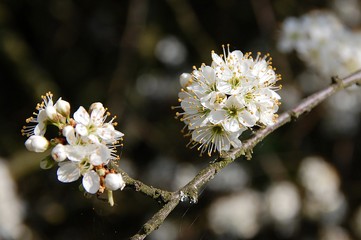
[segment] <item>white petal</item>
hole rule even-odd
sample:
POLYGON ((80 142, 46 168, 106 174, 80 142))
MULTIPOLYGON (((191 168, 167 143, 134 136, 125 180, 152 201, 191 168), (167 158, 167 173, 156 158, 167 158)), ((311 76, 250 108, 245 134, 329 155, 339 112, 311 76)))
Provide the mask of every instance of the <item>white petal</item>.
POLYGON ((193 99, 195 98, 187 97, 189 98, 185 98, 181 103, 181 106, 183 110, 189 114, 197 113, 198 112, 200 107, 201 107, 200 102, 198 99, 193 99))
POLYGON ((83 136, 87 136, 88 134, 88 130, 86 126, 82 124, 78 124, 75 126, 75 130, 79 135, 83 136))
POLYGON ((65 183, 70 182, 76 181, 80 176, 80 171, 77 164, 73 162, 69 161, 65 162, 63 162, 59 163, 59 167, 57 171, 58 180, 65 183))
POLYGON ((204 77, 209 84, 213 84, 215 81, 216 80, 216 76, 213 68, 209 66, 204 66, 206 67, 202 67, 202 70, 204 77))
POLYGON ((226 130, 232 132, 236 132, 240 130, 240 125, 237 119, 233 118, 232 118, 227 121, 225 121, 223 125, 226 130))
POLYGON ((43 135, 45 134, 47 125, 42 122, 41 122, 35 126, 34 131, 34 135, 44 136, 43 135))
POLYGON ((92 194, 94 194, 99 190, 100 184, 100 178, 98 174, 94 171, 92 170, 84 174, 82 181, 83 186, 86 191, 92 194))
POLYGON ((36 119, 38 123, 35 128, 34 131, 34 135, 43 135, 45 134, 47 125, 48 117, 45 110, 40 110, 37 116, 37 119, 36 119))
POLYGON ((81 106, 74 114, 74 120, 78 123, 85 125, 85 126, 89 125, 90 121, 90 117, 88 113, 84 108, 84 107, 81 106))
POLYGON ((54 121, 57 119, 57 112, 55 107, 51 105, 52 106, 47 106, 45 109, 46 115, 47 113, 48 118, 54 121))
POLYGON ((211 55, 212 59, 215 63, 219 65, 223 65, 225 64, 222 58, 217 54, 213 52, 211 55))
POLYGON ((92 143, 96 144, 100 144, 100 140, 98 136, 95 134, 89 134, 91 135, 87 136, 87 139, 92 143))
POLYGON ((111 153, 109 148, 102 144, 98 144, 96 147, 95 151, 89 156, 91 164, 92 164, 96 166, 103 164, 107 164, 108 163, 110 158, 111 158, 111 153))
POLYGON ((211 111, 209 115, 208 114, 209 120, 210 122, 214 124, 217 124, 225 120, 226 112, 225 110, 218 110, 216 111, 211 111))
POLYGON ((75 134, 75 131, 73 127, 69 125, 68 125, 64 127, 62 132, 63 134, 66 138, 68 143, 72 145, 75 145, 77 141, 75 134))
POLYGON ((69 160, 73 161, 78 162, 82 161, 88 154, 91 154, 88 152, 88 148, 86 146, 76 145, 66 145, 67 156, 69 160))
POLYGON ((115 129, 113 125, 109 123, 105 123, 102 128, 97 128, 96 132, 100 138, 107 142, 112 143, 118 140, 122 137, 124 136, 124 134, 116 130, 115 129))
POLYGON ((238 50, 236 50, 231 53, 231 54, 235 59, 235 60, 239 62, 243 60, 242 59, 244 55, 243 55, 242 51, 238 50))
POLYGON ((91 112, 91 117, 90 115, 91 121, 95 126, 101 126, 103 123, 104 119, 105 109, 103 108, 94 108, 91 112))
POLYGON ((274 120, 274 116, 273 112, 267 111, 263 111, 260 115, 260 119, 259 121, 267 126, 270 125, 272 125, 276 122, 274 120))
POLYGON ((258 118, 256 114, 253 114, 246 110, 244 110, 238 114, 239 120, 241 123, 242 124, 247 127, 253 127, 256 123, 258 119, 258 118))
POLYGON ((225 94, 230 94, 232 90, 232 88, 231 84, 230 84, 226 81, 218 81, 217 84, 217 89, 221 92, 225 94))
POLYGON ((231 139, 231 144, 234 148, 238 148, 242 147, 242 142, 237 138, 239 137, 232 136, 231 139))

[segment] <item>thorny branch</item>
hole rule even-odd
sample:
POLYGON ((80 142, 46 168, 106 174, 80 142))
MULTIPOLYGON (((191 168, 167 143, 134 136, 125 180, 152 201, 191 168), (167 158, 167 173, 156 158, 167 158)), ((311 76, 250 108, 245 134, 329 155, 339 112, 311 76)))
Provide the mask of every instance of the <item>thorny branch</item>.
POLYGON ((179 190, 175 192, 170 192, 154 188, 130 177, 123 171, 119 169, 122 174, 127 185, 144 194, 151 197, 164 204, 162 208, 149 219, 142 227, 138 233, 131 237, 131 240, 139 240, 144 239, 153 231, 159 228, 159 227, 184 197, 195 203, 198 199, 200 189, 216 176, 216 174, 229 164, 233 162, 236 158, 243 156, 250 159, 253 148, 267 136, 274 131, 292 120, 295 120, 305 113, 309 112, 330 96, 343 89, 351 86, 355 84, 361 84, 361 70, 360 70, 342 79, 335 77, 332 78, 332 84, 328 87, 313 94, 303 100, 295 107, 281 114, 278 118, 274 125, 263 128, 255 132, 255 134, 249 139, 243 142, 243 148, 235 149, 226 155, 221 157, 216 161, 210 163, 207 167, 203 169, 187 184, 179 190))

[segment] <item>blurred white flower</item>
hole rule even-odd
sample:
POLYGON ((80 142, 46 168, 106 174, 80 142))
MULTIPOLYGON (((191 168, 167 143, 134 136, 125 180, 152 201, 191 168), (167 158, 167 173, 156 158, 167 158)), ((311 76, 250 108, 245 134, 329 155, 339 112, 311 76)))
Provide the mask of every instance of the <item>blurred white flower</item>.
POLYGON ((216 175, 216 177, 209 182, 208 187, 210 190, 224 192, 235 191, 239 191, 245 188, 248 183, 249 183, 250 179, 250 177, 245 168, 237 162, 235 162, 222 169, 222 173, 216 175))
POLYGON ((219 235, 226 234, 230 234, 236 237, 248 239, 254 237, 258 232, 261 226, 261 215, 263 202, 261 196, 253 190, 247 189, 234 195, 222 197, 213 202, 209 207, 208 216, 208 221, 210 229, 219 235))
POLYGON ((151 240, 175 240, 179 239, 179 232, 180 234, 179 224, 178 222, 174 222, 166 219, 156 232, 155 230, 147 237, 151 240))
POLYGON ((0 187, 1 191, 0 198, 0 239, 27 239, 25 236, 25 231, 26 229, 23 222, 24 220, 24 207, 17 193, 17 190, 15 182, 11 175, 10 171, 7 165, 5 160, 0 159, 0 187))
MULTIPOLYGON (((306 74, 299 78, 301 86, 306 93, 314 92, 329 84, 331 76, 345 77, 361 68, 361 32, 349 29, 339 20, 334 12, 323 10, 315 10, 298 17, 290 17, 285 19, 281 27, 278 42, 278 47, 280 51, 287 53, 295 51, 301 60, 303 60, 308 69, 306 74), (319 76, 313 77, 310 69, 319 76)), ((333 135, 337 136, 339 134, 350 135, 357 131, 360 123, 359 117, 361 100, 361 91, 357 90, 353 91, 349 89, 338 93, 326 100, 325 115, 322 123, 325 130, 331 129, 333 135)), ((343 0, 341 5, 347 5, 343 0)), ((354 11, 361 11, 356 9, 354 11)))
POLYGON ((166 36, 157 43, 155 50, 155 56, 162 62, 168 65, 175 66, 179 65, 185 61, 187 54, 186 48, 180 40, 174 36, 166 36))
POLYGON ((361 20, 361 8, 360 1, 358 0, 332 0, 331 2, 331 6, 332 10, 336 12, 339 17, 348 25, 352 27, 356 27, 360 24, 361 20))
POLYGON ((322 240, 351 240, 353 239, 348 232, 348 231, 340 226, 331 225, 327 225, 322 227, 320 232, 319 235, 319 239, 322 240))
POLYGON ((179 189, 184 186, 197 175, 197 170, 194 164, 188 163, 180 163, 176 165, 174 174, 173 179, 172 185, 172 189, 176 189, 175 190, 179 189))
POLYGON ((276 183, 270 186, 266 193, 267 209, 270 217, 278 223, 282 224, 288 224, 293 221, 298 215, 301 208, 301 204, 300 195, 295 185, 290 182, 285 181, 276 183))
POLYGON ((299 170, 299 178, 301 183, 305 189, 304 213, 310 218, 319 220, 326 223, 339 223, 344 218, 347 208, 347 203, 344 194, 339 190, 340 182, 338 174, 332 165, 331 165, 321 158, 316 156, 311 156, 302 160, 299 170))
POLYGON ((312 11, 297 18, 293 17, 286 18, 283 22, 279 36, 278 45, 279 50, 286 53, 295 51, 298 55, 306 64, 324 77, 338 76, 343 77, 357 70, 361 65, 361 44, 360 40, 361 36, 360 32, 354 32, 345 27, 335 14, 330 11, 316 10, 318 11, 312 11))

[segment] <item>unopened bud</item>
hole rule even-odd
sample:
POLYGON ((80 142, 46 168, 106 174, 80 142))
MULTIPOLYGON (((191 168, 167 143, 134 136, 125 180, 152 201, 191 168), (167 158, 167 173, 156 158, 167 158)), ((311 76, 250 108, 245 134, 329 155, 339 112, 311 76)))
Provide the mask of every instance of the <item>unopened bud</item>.
POLYGON ((52 121, 57 121, 58 117, 58 114, 55 107, 53 106, 47 106, 45 109, 46 114, 49 120, 50 119, 52 121))
POLYGON ((105 185, 108 190, 112 190, 112 191, 120 189, 122 190, 125 186, 125 183, 123 179, 121 174, 119 173, 110 173, 106 175, 105 180, 105 185))
POLYGON ((26 140, 25 144, 26 148, 30 151, 37 152, 43 152, 47 150, 48 149, 49 143, 47 139, 45 137, 36 135, 32 135, 26 140))
POLYGON ((192 75, 188 73, 183 73, 180 75, 179 82, 180 80, 180 85, 184 88, 188 86, 190 84, 192 79, 192 75))
POLYGON ((64 161, 67 157, 66 147, 62 144, 57 144, 52 150, 51 155, 54 160, 58 162, 64 161))
POLYGON ((55 105, 56 111, 61 114, 61 115, 65 117, 69 117, 70 113, 70 106, 69 102, 66 101, 61 99, 62 98, 59 98, 55 105))

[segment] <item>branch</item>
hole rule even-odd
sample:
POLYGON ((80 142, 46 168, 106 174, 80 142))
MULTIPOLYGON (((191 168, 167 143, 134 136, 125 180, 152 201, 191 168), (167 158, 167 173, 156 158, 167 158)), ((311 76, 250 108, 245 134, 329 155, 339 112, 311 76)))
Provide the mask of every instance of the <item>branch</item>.
POLYGON ((250 159, 250 154, 255 146, 267 136, 274 131, 292 120, 298 118, 305 113, 310 111, 330 96, 343 89, 355 84, 361 84, 361 70, 360 70, 342 79, 335 77, 331 85, 325 89, 321 90, 306 98, 298 105, 292 109, 280 115, 274 125, 266 127, 257 131, 252 137, 243 143, 243 147, 239 149, 235 149, 225 156, 210 164, 196 175, 195 178, 178 191, 174 193, 170 193, 171 195, 170 201, 163 206, 152 218, 145 223, 138 233, 131 238, 131 240, 142 240, 153 231, 159 228, 166 218, 180 202, 187 198, 193 203, 197 202, 199 194, 199 189, 201 188, 217 175, 217 173, 237 158, 244 155, 250 159))
POLYGON ((160 203, 164 204, 168 202, 172 199, 173 193, 150 186, 138 180, 131 178, 127 173, 117 166, 117 165, 113 164, 112 167, 116 169, 117 171, 118 172, 122 174, 123 179, 125 182, 127 187, 129 187, 133 189, 138 192, 140 192, 147 196, 148 196, 156 200, 160 203))

